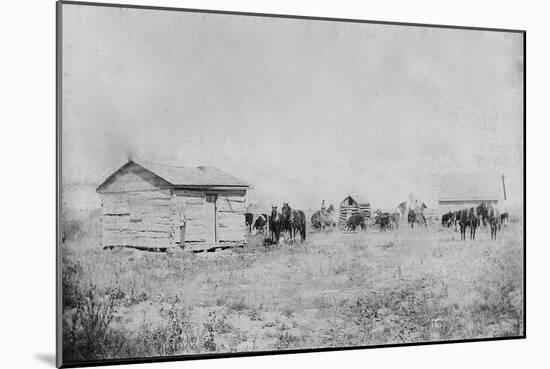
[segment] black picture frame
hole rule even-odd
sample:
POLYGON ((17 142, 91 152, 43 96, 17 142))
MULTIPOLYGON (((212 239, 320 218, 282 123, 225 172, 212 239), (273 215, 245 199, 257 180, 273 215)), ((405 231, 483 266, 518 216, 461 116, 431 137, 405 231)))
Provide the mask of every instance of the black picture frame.
POLYGON ((109 3, 58 0, 56 4, 56 157, 56 311, 56 365, 63 368, 162 362, 214 359, 222 358, 326 352, 412 346, 421 346, 460 343, 479 342, 488 342, 523 339, 527 337, 526 281, 527 275, 526 254, 527 232, 527 195, 526 191, 527 183, 526 117, 527 119, 526 81, 527 71, 526 30, 449 25, 355 19, 282 14, 277 14, 186 8, 109 3), (282 351, 263 351, 228 353, 220 353, 174 356, 152 357, 142 357, 119 359, 106 359, 91 361, 64 362, 62 358, 62 306, 61 227, 62 171, 61 162, 63 153, 61 149, 62 121, 62 103, 61 88, 63 80, 62 49, 62 5, 76 5, 90 7, 106 7, 208 14, 218 14, 230 16, 235 16, 269 18, 280 18, 300 20, 370 24, 396 26, 419 27, 482 31, 513 33, 521 34, 523 38, 523 215, 522 219, 523 235, 523 334, 518 336, 471 339, 463 339, 425 342, 403 343, 349 347, 339 347, 304 349, 290 349, 282 351))

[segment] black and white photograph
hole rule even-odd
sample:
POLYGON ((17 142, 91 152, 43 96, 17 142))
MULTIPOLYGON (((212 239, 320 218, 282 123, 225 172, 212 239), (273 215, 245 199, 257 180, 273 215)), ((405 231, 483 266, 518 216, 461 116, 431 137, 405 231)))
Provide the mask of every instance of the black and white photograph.
POLYGON ((86 365, 147 359, 192 358, 523 338, 525 330, 525 31, 182 9, 121 6, 63 1, 57 3, 57 176, 58 354, 62 365, 86 365))

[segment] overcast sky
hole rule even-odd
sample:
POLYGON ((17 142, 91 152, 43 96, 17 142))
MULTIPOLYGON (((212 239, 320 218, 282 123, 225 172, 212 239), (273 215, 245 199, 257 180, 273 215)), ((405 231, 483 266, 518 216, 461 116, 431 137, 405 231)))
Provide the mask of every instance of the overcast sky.
POLYGON ((322 198, 337 205, 349 192, 366 196, 375 207, 392 208, 412 193, 432 205, 436 199, 440 176, 446 172, 504 172, 510 203, 522 203, 523 42, 521 34, 494 32, 285 19, 67 5, 63 6, 63 85, 62 110, 63 174, 64 184, 82 183, 95 187, 126 161, 128 155, 155 162, 188 166, 212 165, 253 183, 251 198, 268 204, 289 201, 296 207, 317 208, 322 198))

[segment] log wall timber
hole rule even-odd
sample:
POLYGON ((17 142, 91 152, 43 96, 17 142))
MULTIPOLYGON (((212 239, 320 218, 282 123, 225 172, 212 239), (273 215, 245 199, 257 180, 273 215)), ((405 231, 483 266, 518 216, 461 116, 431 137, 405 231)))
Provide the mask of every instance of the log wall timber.
POLYGON ((345 223, 352 215, 357 214, 363 214, 367 218, 371 218, 371 209, 369 203, 358 203, 360 204, 344 205, 340 205, 340 222, 345 223))
POLYGON ((217 223, 218 231, 218 241, 223 242, 241 242, 245 240, 247 231, 245 222, 246 202, 246 198, 242 196, 235 196, 235 194, 223 194, 218 197, 217 205, 218 211, 217 223))
POLYGON ((205 207, 205 191, 179 190, 173 190, 172 201, 172 223, 171 242, 173 246, 180 246, 180 217, 183 213, 186 220, 185 237, 186 242, 206 242, 207 238, 207 229, 204 215, 205 207))
POLYGON ((143 248, 170 248, 171 217, 170 210, 171 201, 170 190, 148 190, 144 191, 102 193, 101 198, 101 207, 100 224, 101 228, 100 243, 102 247, 129 246, 143 248))
POLYGON ((205 213, 212 210, 206 202, 206 195, 215 193, 219 196, 216 202, 216 233, 218 242, 244 242, 246 233, 246 228, 244 218, 246 206, 246 191, 239 190, 213 191, 185 190, 177 189, 173 190, 172 211, 172 228, 170 236, 171 242, 174 247, 180 247, 180 227, 179 222, 180 214, 184 213, 186 221, 185 237, 186 243, 192 244, 205 243, 214 238, 211 234, 213 227, 208 223, 212 218, 205 213))

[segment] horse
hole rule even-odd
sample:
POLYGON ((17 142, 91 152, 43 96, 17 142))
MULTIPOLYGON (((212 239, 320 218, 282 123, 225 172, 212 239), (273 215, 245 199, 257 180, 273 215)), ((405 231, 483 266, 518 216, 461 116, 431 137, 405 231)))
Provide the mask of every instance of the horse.
POLYGON ((260 214, 254 223, 253 228, 257 233, 262 233, 264 232, 267 225, 267 215, 265 214, 260 214))
POLYGON ((488 207, 486 203, 484 202, 481 203, 481 204, 477 206, 475 210, 481 221, 481 224, 485 227, 486 227, 488 220, 488 207))
POLYGON ((459 227, 460 227, 461 240, 466 240, 466 230, 469 225, 469 219, 468 212, 467 208, 462 210, 458 211, 459 215, 457 219, 459 227))
POLYGON ((380 232, 382 232, 382 230, 386 231, 386 228, 391 227, 392 222, 392 218, 391 214, 387 213, 381 213, 376 217, 374 225, 378 224, 380 227, 380 232))
POLYGON ((297 231, 300 235, 301 241, 302 242, 306 240, 306 218, 305 213, 301 210, 293 210, 292 213, 291 218, 291 222, 293 234, 293 239, 294 237, 295 239, 297 231))
POLYGON ((453 223, 455 219, 455 216, 453 212, 449 211, 448 213, 444 214, 443 213, 441 225, 444 227, 450 228, 453 223))
POLYGON ((281 232, 287 232, 289 235, 290 239, 292 239, 292 224, 291 220, 292 210, 289 205, 288 203, 283 202, 283 205, 281 209, 281 232))
POLYGON ((305 213, 300 210, 294 210, 290 207, 288 203, 283 203, 282 212, 282 231, 288 232, 292 243, 295 238, 297 232, 299 233, 301 238, 302 243, 306 238, 306 220, 305 213))
POLYGON ((253 217, 255 216, 251 213, 245 213, 245 222, 247 229, 248 233, 250 233, 252 229, 253 221, 253 217))
POLYGON ((393 227, 394 224, 396 229, 400 228, 399 227, 399 224, 401 216, 402 215, 398 212, 394 213, 393 212, 390 216, 390 217, 391 222, 390 227, 394 228, 393 227))
POLYGON ((324 231, 326 227, 330 227, 333 231, 337 228, 337 224, 339 219, 338 214, 334 211, 329 211, 327 208, 327 211, 321 211, 320 213, 320 217, 321 227, 324 231))
POLYGON ((494 206, 489 207, 488 216, 488 221, 490 226, 491 234, 491 238, 492 240, 496 240, 497 234, 497 230, 500 224, 500 217, 497 210, 494 206))
POLYGON ((411 228, 414 228, 414 223, 417 222, 417 219, 415 210, 411 209, 409 209, 408 216, 408 223, 410 224, 411 228))
POLYGON ((459 226, 459 222, 462 212, 462 210, 459 210, 454 212, 454 220, 453 225, 456 233, 457 230, 458 232, 459 226))
POLYGON ((417 211, 416 214, 416 220, 415 220, 419 225, 423 225, 424 227, 428 227, 428 223, 426 218, 424 214, 420 212, 417 211))
POLYGON ((499 229, 500 231, 501 225, 503 229, 507 229, 508 224, 509 220, 509 214, 508 212, 504 212, 500 214, 500 218, 499 229))
POLYGON ((338 221, 338 216, 334 210, 334 207, 332 205, 325 211, 321 210, 317 211, 313 214, 311 218, 312 226, 315 229, 323 230, 324 231, 327 226, 332 228, 332 230, 336 229, 338 221))
POLYGON ((347 220, 346 224, 346 228, 350 230, 355 231, 358 225, 359 226, 360 226, 363 232, 366 228, 365 216, 363 214, 357 213, 355 214, 354 214, 347 220))
POLYGON ((271 214, 269 218, 269 227, 271 239, 273 243, 278 244, 280 236, 282 224, 282 218, 281 214, 277 210, 278 206, 272 206, 272 210, 271 214))
POLYGON ((407 207, 407 202, 405 201, 401 203, 396 208, 400 215, 400 218, 405 218, 405 214, 407 207))
POLYGON ((321 221, 320 217, 321 211, 317 211, 311 216, 311 220, 312 228, 315 230, 320 230, 322 227, 321 221))
POLYGON ((470 228, 470 239, 475 241, 475 237, 476 229, 480 224, 480 220, 477 214, 476 213, 476 209, 472 207, 469 212, 468 217, 468 221, 470 228))

